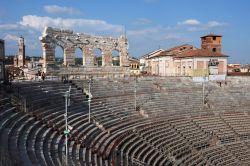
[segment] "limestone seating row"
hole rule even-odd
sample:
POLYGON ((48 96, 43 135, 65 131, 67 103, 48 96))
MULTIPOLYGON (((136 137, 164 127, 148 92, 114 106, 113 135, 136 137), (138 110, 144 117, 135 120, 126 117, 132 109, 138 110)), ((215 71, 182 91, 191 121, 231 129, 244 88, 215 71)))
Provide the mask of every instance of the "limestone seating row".
MULTIPOLYGON (((89 164, 104 165, 110 164, 114 160, 112 156, 115 153, 116 145, 120 140, 124 132, 139 128, 148 124, 151 118, 143 118, 134 111, 132 97, 134 93, 128 93, 121 97, 92 99, 91 104, 93 108, 91 116, 91 124, 88 123, 87 110, 86 106, 84 112, 80 113, 81 106, 77 104, 72 106, 69 115, 69 122, 74 128, 70 137, 69 148, 71 161, 77 165, 81 164, 91 165, 89 164), (74 157, 74 154, 84 154, 84 156, 74 157), (128 109, 121 109, 126 106, 128 109), (80 142, 82 145, 78 146, 80 142)), ((133 158, 137 159, 140 161, 148 163, 152 165, 167 165, 171 159, 165 159, 174 157, 173 161, 181 161, 188 156, 194 144, 190 142, 198 142, 203 139, 204 135, 209 135, 213 132, 220 139, 228 138, 233 139, 237 138, 237 130, 241 131, 238 126, 234 126, 241 118, 236 119, 210 116, 212 122, 210 123, 206 121, 207 117, 189 119, 194 121, 184 120, 183 124, 177 120, 171 120, 158 126, 155 126, 155 130, 150 129, 151 132, 142 131, 143 138, 135 134, 139 140, 136 144, 132 143, 129 149, 124 149, 127 153, 128 158, 120 157, 125 159, 123 163, 133 162, 133 158), (218 123, 217 127, 211 123, 218 123), (198 139, 193 139, 196 135, 198 139), (207 129, 205 126, 209 126, 207 129)), ((63 124, 64 120, 63 115, 64 109, 58 105, 56 110, 50 107, 51 112, 44 110, 43 117, 45 122, 47 120, 56 125, 43 124, 42 120, 38 126, 42 125, 44 127, 33 134, 36 140, 33 144, 36 148, 32 148, 38 162, 36 163, 53 164, 62 164, 63 158, 65 140, 61 133, 64 127, 63 124), (57 162, 54 158, 54 154, 59 159, 57 162), (38 146, 43 146, 41 151, 38 146), (52 111, 54 113, 49 116, 52 111), (59 129, 59 131, 53 129, 59 129)), ((231 156, 227 154, 223 154, 221 159, 207 155, 211 152, 203 154, 208 158, 207 163, 220 164, 233 164, 231 156)), ((101 83, 96 90, 97 96, 100 89, 102 96, 106 94, 105 88, 101 89, 101 83)), ((216 156, 221 153, 221 149, 211 153, 216 156)), ((14 125, 12 132, 17 130, 17 125, 14 125)), ((180 100, 180 104, 185 104, 185 100, 180 100)), ((179 103, 169 100, 173 105, 179 103)), ((180 111, 185 108, 190 109, 189 107, 181 107, 180 111)), ((27 125, 20 127, 25 130, 27 125)), ((123 83, 116 87, 121 88, 123 83)), ((21 119, 17 123, 23 123, 21 119)), ((159 97, 158 102, 160 106, 160 98, 159 97)), ((133 87, 129 91, 133 92, 133 87)), ((150 93, 150 88, 146 88, 150 93)), ((175 96, 169 96, 170 99, 175 96)), ((189 110, 184 112, 188 114, 189 110)), ((216 146, 207 144, 207 146, 216 146)), ((177 97, 181 96, 180 92, 177 97)), ((243 122, 247 120, 242 119, 243 122)), ((133 84, 129 84, 131 87, 133 84)), ((123 86, 126 88, 129 86, 123 86)), ((144 96, 140 96, 144 99, 144 96)), ((55 91, 50 91, 54 93, 55 91)), ((61 103, 63 104, 63 99, 61 103)))
POLYGON ((234 141, 235 139, 235 133, 231 128, 231 127, 224 123, 222 119, 220 117, 216 116, 208 116, 210 117, 205 117, 195 118, 192 120, 206 132, 211 134, 215 134, 221 141, 234 141))
POLYGON ((250 161, 250 153, 249 149, 244 142, 238 142, 236 143, 225 145, 226 149, 227 149, 241 162, 244 166, 244 164, 247 165, 250 161))
MULTIPOLYGON (((54 162, 50 161, 53 159, 48 159, 51 153, 44 153, 50 149, 46 144, 46 143, 51 142, 47 139, 50 138, 50 134, 53 133, 50 127, 48 129, 46 125, 41 125, 43 126, 42 128, 38 128, 38 130, 34 130, 35 134, 34 133, 32 138, 32 136, 27 136, 32 140, 28 147, 31 147, 33 149, 28 151, 32 151, 31 155, 29 152, 29 154, 32 159, 33 164, 37 163, 43 163, 43 165, 50 165, 54 162), (43 147, 43 151, 41 148, 39 147, 43 147)), ((57 146, 59 147, 63 147, 64 141, 62 136, 61 139, 59 141, 60 142, 62 146, 57 146)), ((60 151, 62 155, 63 150, 60 150, 60 151)), ((27 114, 24 116, 28 118, 27 114)), ((69 124, 71 124, 71 121, 69 121, 69 124)), ((13 132, 15 131, 11 130, 9 131, 13 132)), ((14 152, 12 148, 11 150, 13 152, 14 152)), ((34 124, 38 124, 40 123, 36 123, 34 124)), ((52 157, 52 158, 56 159, 53 157, 52 157)), ((61 157, 60 157, 61 159, 63 158, 61 157)), ((17 126, 16 124, 15 126, 17 126)), ((29 142, 28 140, 27 142, 29 142)), ((58 143, 58 141, 56 142, 58 143)), ((13 145, 15 145, 14 143, 13 145)))
POLYGON ((150 165, 168 165, 167 163, 170 161, 166 160, 167 156, 163 156, 159 151, 159 150, 155 148, 146 142, 142 139, 139 138, 137 134, 130 134, 127 136, 127 140, 126 137, 118 146, 119 154, 120 154, 119 158, 120 158, 121 165, 127 165, 132 162, 133 162, 133 159, 136 158, 140 161, 144 162, 145 163, 150 163, 150 165))
MULTIPOLYGON (((41 156, 41 155, 38 155, 38 156, 41 156)), ((48 133, 50 133, 48 132, 48 133)), ((41 130, 40 130, 41 131, 41 130)), ((42 132, 41 133, 42 133, 42 132)), ((40 134, 41 135, 41 134, 40 134)), ((39 154, 39 153, 38 153, 39 154)), ((43 158, 43 157, 42 158, 43 158)))

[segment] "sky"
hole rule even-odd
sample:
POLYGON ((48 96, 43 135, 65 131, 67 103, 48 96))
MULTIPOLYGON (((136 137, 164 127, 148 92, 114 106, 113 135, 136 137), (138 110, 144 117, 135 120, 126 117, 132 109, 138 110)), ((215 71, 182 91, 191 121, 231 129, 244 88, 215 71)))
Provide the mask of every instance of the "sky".
POLYGON ((127 36, 129 43, 129 55, 138 58, 146 54, 159 48, 165 49, 183 44, 191 44, 200 49, 200 37, 207 34, 212 33, 222 35, 222 52, 229 56, 229 63, 238 63, 245 64, 250 63, 250 0, 187 0, 1 0, 0 11, 0 38, 5 40, 6 55, 17 54, 18 49, 17 45, 19 36, 25 37, 26 51, 26 55, 31 56, 42 56, 42 50, 39 39, 45 26, 54 27, 64 29, 69 29, 75 32, 84 32, 89 34, 116 37, 123 35, 127 36))

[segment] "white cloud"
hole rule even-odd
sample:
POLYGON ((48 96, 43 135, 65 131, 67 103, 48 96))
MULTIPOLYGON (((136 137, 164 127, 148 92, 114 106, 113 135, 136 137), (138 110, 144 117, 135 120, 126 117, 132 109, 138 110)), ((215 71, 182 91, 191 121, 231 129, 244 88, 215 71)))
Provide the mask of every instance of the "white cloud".
POLYGON ((146 25, 151 23, 151 20, 144 18, 138 18, 134 23, 137 25, 146 25))
POLYGON ((170 34, 166 34, 164 37, 165 40, 171 40, 182 41, 180 42, 186 41, 186 38, 183 37, 183 35, 172 33, 168 33, 170 34))
POLYGON ((4 40, 7 40, 12 41, 10 40, 14 41, 18 41, 19 37, 15 35, 10 34, 6 34, 8 35, 5 35, 4 40))
POLYGON ((158 29, 156 28, 147 28, 143 29, 133 30, 128 30, 127 33, 129 36, 141 36, 150 34, 158 32, 158 29))
POLYGON ((25 26, 38 30, 43 30, 45 26, 55 27, 59 28, 82 29, 90 29, 93 31, 91 32, 98 31, 105 31, 120 32, 120 34, 123 30, 123 26, 119 25, 110 24, 105 21, 101 20, 87 19, 66 19, 58 17, 59 18, 44 17, 33 15, 25 15, 27 16, 23 16, 22 20, 19 23, 24 26, 25 26))
POLYGON ((20 27, 20 25, 16 24, 1 24, 0 27, 1 30, 5 30, 16 29, 20 27))
POLYGON ((227 25, 225 24, 227 23, 222 23, 215 21, 211 21, 207 23, 207 27, 213 28, 214 27, 219 27, 227 25))
POLYGON ((185 28, 189 31, 203 31, 215 28, 222 27, 226 25, 226 23, 215 21, 210 21, 206 23, 203 23, 196 19, 187 19, 187 20, 180 22, 177 23, 177 25, 182 26, 180 27, 185 28))
POLYGON ((200 25, 201 24, 200 21, 199 21, 195 19, 188 19, 182 22, 177 23, 180 25, 190 25, 188 26, 200 25))
POLYGON ((82 13, 80 11, 74 8, 70 7, 64 7, 56 5, 47 5, 43 7, 45 8, 44 9, 47 13, 54 14, 69 14, 71 15, 78 14, 82 13))

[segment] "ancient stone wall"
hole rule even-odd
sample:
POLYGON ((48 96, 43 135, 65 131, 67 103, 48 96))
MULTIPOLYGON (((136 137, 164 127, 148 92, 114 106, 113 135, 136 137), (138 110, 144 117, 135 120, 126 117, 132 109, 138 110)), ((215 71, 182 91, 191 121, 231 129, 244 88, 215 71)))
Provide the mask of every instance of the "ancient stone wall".
POLYGON ((41 37, 39 38, 42 44, 43 52, 44 64, 44 68, 48 64, 53 64, 55 61, 55 50, 56 46, 60 46, 64 51, 64 65, 75 65, 75 51, 78 47, 82 50, 83 60, 83 66, 94 66, 95 57, 94 53, 94 49, 100 49, 102 53, 102 66, 112 66, 112 50, 118 50, 120 57, 120 66, 128 66, 128 42, 126 37, 122 36, 118 38, 95 36, 83 33, 75 33, 70 30, 64 30, 48 27, 46 27, 41 37))

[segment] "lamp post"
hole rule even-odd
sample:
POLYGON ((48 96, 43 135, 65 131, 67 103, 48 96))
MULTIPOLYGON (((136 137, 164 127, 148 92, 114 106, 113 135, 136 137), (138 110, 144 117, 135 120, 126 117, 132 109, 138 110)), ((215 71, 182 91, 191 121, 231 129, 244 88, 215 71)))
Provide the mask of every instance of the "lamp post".
POLYGON ((88 86, 89 90, 88 88, 89 95, 88 93, 89 98, 88 96, 89 110, 89 117, 88 120, 89 118, 89 122, 90 124, 90 120, 91 108, 91 98, 92 96, 90 90, 91 89, 91 85, 93 82, 92 78, 90 78, 88 82, 88 86))
POLYGON ((203 77, 202 87, 202 91, 203 103, 203 107, 205 104, 205 88, 206 76, 203 77))
POLYGON ((65 130, 64 132, 66 140, 65 143, 66 141, 65 146, 65 150, 66 162, 66 166, 68 166, 68 137, 69 133, 68 126, 67 116, 68 112, 68 106, 70 106, 70 97, 71 85, 69 88, 69 91, 66 91, 64 96, 65 98, 65 116, 64 114, 65 118, 65 130))
POLYGON ((134 94, 135 100, 134 102, 135 112, 136 110, 137 103, 136 100, 137 95, 136 97, 137 89, 137 77, 135 77, 135 81, 134 90, 134 94))

